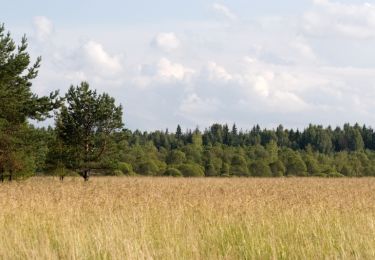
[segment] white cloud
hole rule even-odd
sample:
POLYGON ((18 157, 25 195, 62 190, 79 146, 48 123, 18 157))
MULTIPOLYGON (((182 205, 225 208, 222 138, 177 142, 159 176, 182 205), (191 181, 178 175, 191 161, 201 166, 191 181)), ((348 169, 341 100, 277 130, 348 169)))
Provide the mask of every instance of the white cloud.
POLYGON ((213 122, 235 122, 246 128, 258 122, 264 126, 281 123, 287 126, 306 126, 309 122, 323 124, 339 124, 358 121, 366 123, 375 121, 375 114, 371 113, 375 96, 375 85, 373 79, 375 72, 375 53, 373 49, 375 42, 374 6, 370 4, 349 4, 331 0, 315 0, 313 6, 296 16, 263 17, 245 20, 241 20, 224 5, 213 4, 215 11, 236 22, 225 24, 215 21, 190 21, 178 22, 168 27, 172 32, 163 33, 165 25, 139 26, 104 31, 96 28, 86 31, 87 27, 78 28, 73 33, 71 28, 54 32, 52 23, 38 22, 40 40, 53 36, 54 42, 47 45, 40 41, 30 41, 35 55, 43 55, 43 62, 41 72, 34 85, 39 88, 52 86, 63 89, 82 80, 88 80, 94 88, 107 91, 125 104, 127 125, 142 129, 174 127, 178 122, 185 127, 206 126, 213 122), (154 48, 150 48, 150 35, 156 35, 152 42, 154 48), (122 51, 127 53, 126 60, 122 60, 122 51))
POLYGON ((296 94, 291 92, 284 91, 277 91, 271 96, 272 101, 271 106, 272 106, 279 111, 286 112, 300 112, 305 110, 309 108, 309 105, 300 97, 296 94))
POLYGON ((174 51, 180 47, 180 41, 174 33, 170 32, 168 33, 159 33, 154 39, 152 43, 154 45, 158 48, 166 52, 174 51))
POLYGON ((259 95, 263 97, 268 97, 270 94, 270 87, 269 82, 266 77, 262 76, 258 76, 255 79, 254 83, 253 81, 253 88, 256 92, 259 95))
POLYGON ((214 81, 225 82, 233 79, 232 75, 229 73, 227 71, 224 67, 218 65, 217 63, 213 62, 209 62, 207 66, 208 78, 210 81, 214 81))
POLYGON ((133 80, 137 86, 143 88, 149 86, 153 84, 155 85, 172 83, 181 82, 188 82, 195 73, 196 71, 182 64, 173 62, 164 57, 159 59, 156 63, 146 64, 139 65, 137 75, 133 80))
POLYGON ((301 55, 301 59, 299 59, 303 62, 315 62, 319 59, 316 56, 316 55, 312 48, 309 44, 306 39, 299 37, 294 42, 293 41, 291 45, 298 53, 297 58, 299 54, 300 57, 301 55))
POLYGON ((186 67, 181 64, 172 62, 166 58, 161 58, 157 65, 158 76, 160 77, 160 78, 169 80, 170 79, 181 80, 185 79, 193 73, 195 71, 191 69, 186 67))
POLYGON ((206 125, 214 122, 214 118, 217 118, 217 113, 219 109, 220 105, 220 101, 215 98, 209 98, 211 97, 203 98, 199 97, 196 93, 191 93, 183 99, 179 108, 178 114, 184 118, 196 124, 201 124, 206 125))
POLYGON ((314 0, 313 2, 315 6, 314 10, 305 13, 304 18, 306 32, 313 35, 328 37, 343 36, 358 39, 366 39, 375 36, 375 5, 369 3, 357 4, 351 4, 326 0, 314 0))
POLYGON ((121 71, 122 67, 119 57, 112 56, 105 51, 102 45, 98 43, 93 41, 88 41, 83 47, 84 54, 89 66, 93 68, 98 72, 103 75, 112 75, 117 73, 121 71))
POLYGON ((53 24, 47 17, 43 16, 37 16, 33 18, 33 22, 37 39, 42 42, 48 40, 48 39, 53 32, 54 26, 53 28, 53 24))
POLYGON ((198 114, 204 113, 208 113, 216 111, 219 104, 218 100, 217 100, 213 98, 209 98, 203 99, 196 94, 197 93, 193 93, 189 95, 182 101, 180 108, 181 112, 189 114, 193 113, 198 114))
POLYGON ((222 4, 216 3, 215 2, 212 6, 213 9, 218 13, 222 15, 223 15, 231 20, 237 20, 237 15, 232 12, 228 7, 222 4))

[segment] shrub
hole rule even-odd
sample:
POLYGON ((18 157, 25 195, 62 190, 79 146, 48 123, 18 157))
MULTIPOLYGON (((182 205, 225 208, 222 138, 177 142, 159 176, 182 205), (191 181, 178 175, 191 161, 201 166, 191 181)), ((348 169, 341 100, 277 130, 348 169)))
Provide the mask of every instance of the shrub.
POLYGON ((119 162, 121 163, 118 163, 118 167, 117 168, 119 169, 116 169, 120 171, 125 175, 132 175, 134 174, 132 165, 128 163, 123 162, 119 162))
POLYGON ((224 163, 223 161, 221 169, 221 176, 224 177, 229 177, 230 175, 230 167, 228 163, 224 163))
POLYGON ((327 174, 320 172, 318 172, 313 174, 310 176, 317 177, 327 177, 327 174))
POLYGON ((272 175, 275 177, 281 177, 285 175, 286 171, 286 169, 282 161, 278 160, 275 162, 270 164, 271 172, 272 170, 272 175))
POLYGON ((232 158, 230 170, 231 174, 235 175, 236 176, 249 176, 249 171, 247 165, 247 163, 244 157, 239 155, 236 155, 232 158))
POLYGON ((138 173, 142 175, 157 175, 159 171, 159 168, 156 163, 152 160, 148 160, 143 162, 139 165, 139 171, 138 173))
POLYGON ((164 176, 182 177, 183 175, 180 170, 179 170, 175 168, 171 168, 167 169, 164 173, 164 176))
POLYGON ((208 163, 210 164, 207 164, 205 171, 205 175, 209 177, 216 176, 218 175, 214 166, 213 163, 208 163))
POLYGON ((263 177, 270 177, 272 176, 272 172, 269 166, 265 161, 262 160, 258 160, 253 163, 252 163, 250 167, 252 176, 263 177))
POLYGON ((339 178, 346 177, 344 175, 337 172, 330 172, 332 173, 328 173, 327 176, 327 177, 332 178, 339 178))
POLYGON ((302 159, 299 153, 290 149, 288 149, 284 152, 285 160, 284 164, 286 167, 286 175, 289 176, 307 176, 307 168, 305 163, 302 159))
POLYGON ((158 160, 153 160, 153 162, 154 162, 158 169, 158 170, 155 175, 162 176, 166 170, 167 168, 167 164, 165 162, 158 160))
POLYGON ((181 164, 185 162, 186 158, 185 153, 181 151, 177 150, 172 150, 169 154, 167 158, 167 163, 170 164, 181 164))
POLYGON ((112 173, 113 176, 123 176, 124 175, 122 171, 120 170, 113 170, 112 173))
POLYGON ((199 165, 197 164, 192 163, 188 164, 183 164, 178 167, 178 170, 180 170, 183 176, 186 177, 201 177, 205 176, 203 168, 199 165))

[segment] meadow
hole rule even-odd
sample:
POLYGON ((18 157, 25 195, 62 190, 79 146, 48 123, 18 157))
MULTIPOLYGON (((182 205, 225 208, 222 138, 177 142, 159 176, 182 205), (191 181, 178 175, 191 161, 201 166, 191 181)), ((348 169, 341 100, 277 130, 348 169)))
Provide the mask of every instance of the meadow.
POLYGON ((35 177, 25 181, 0 184, 0 259, 323 259, 374 259, 375 252, 375 178, 342 179, 296 178, 262 179, 231 178, 225 179, 201 178, 95 177, 84 183, 81 178, 67 178, 63 183, 52 177, 35 177))

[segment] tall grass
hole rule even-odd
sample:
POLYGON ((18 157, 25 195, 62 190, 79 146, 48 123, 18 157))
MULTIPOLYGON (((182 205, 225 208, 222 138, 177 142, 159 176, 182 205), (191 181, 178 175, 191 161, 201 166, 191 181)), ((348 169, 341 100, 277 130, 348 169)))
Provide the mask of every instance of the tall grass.
POLYGON ((73 177, 63 182, 50 178, 33 178, 25 182, 0 184, 0 259, 287 259, 356 258, 373 259, 375 255, 375 179, 183 179, 161 178, 118 178, 93 178, 87 183, 73 177))

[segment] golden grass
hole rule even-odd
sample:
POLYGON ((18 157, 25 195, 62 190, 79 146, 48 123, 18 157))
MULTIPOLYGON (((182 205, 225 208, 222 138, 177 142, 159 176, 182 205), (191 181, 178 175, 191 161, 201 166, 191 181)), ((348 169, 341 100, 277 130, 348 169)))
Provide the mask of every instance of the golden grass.
POLYGON ((323 259, 375 259, 375 179, 293 179, 183 179, 161 178, 92 178, 88 184, 77 178, 72 178, 62 182, 52 178, 33 178, 25 182, 0 184, 0 259, 323 259))

